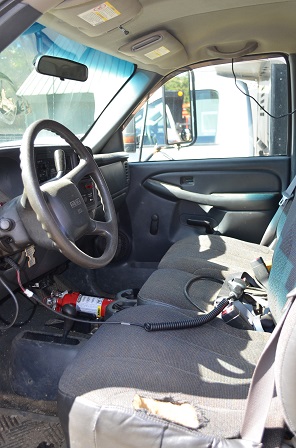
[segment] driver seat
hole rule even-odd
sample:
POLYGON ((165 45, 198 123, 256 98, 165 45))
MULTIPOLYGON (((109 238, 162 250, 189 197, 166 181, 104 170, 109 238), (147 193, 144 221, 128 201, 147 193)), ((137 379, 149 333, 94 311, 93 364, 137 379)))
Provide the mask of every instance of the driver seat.
MULTIPOLYGON (((219 446, 247 446, 239 438, 245 411, 248 392, 255 367, 270 337, 269 333, 240 330, 229 326, 218 318, 198 328, 157 332, 147 332, 137 324, 148 322, 179 321, 197 316, 195 312, 166 305, 151 304, 139 306, 119 312, 101 326, 81 350, 71 365, 67 367, 59 382, 58 403, 59 416, 67 439, 68 447, 140 448, 191 447, 215 445, 219 446), (170 416, 160 416, 157 411, 159 401, 172 404, 174 411, 181 403, 188 403, 194 415, 194 425, 190 424, 186 414, 181 423, 170 416), (139 396, 144 403, 148 399, 157 406, 153 408, 139 405, 139 396), (136 326, 118 325, 117 322, 132 323, 136 326)), ((283 343, 278 344, 275 370, 277 375, 276 393, 272 400, 263 438, 264 446, 272 448, 280 445, 284 432, 284 421, 292 433, 296 434, 295 380, 296 368, 296 305, 294 304, 289 314, 283 333, 288 334, 283 343)), ((285 224, 276 248, 269 280, 268 293, 270 307, 275 323, 280 320, 288 292, 294 288, 296 281, 296 240, 294 236, 295 213, 285 224)), ((258 446, 249 441, 248 447, 258 446)))

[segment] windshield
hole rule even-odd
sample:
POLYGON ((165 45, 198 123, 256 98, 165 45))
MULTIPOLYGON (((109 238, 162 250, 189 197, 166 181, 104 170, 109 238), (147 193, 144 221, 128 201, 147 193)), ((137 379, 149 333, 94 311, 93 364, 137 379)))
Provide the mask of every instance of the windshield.
MULTIPOLYGON (((134 71, 133 64, 77 43, 40 24, 35 23, 0 54, 0 146, 13 145, 19 144, 27 126, 36 120, 46 118, 58 121, 66 126, 78 137, 82 138, 96 119, 134 71), (88 80, 84 82, 65 80, 37 73, 34 68, 34 62, 39 55, 50 55, 70 59, 85 64, 88 68, 88 80)), ((58 143, 59 137, 44 131, 38 137, 37 143, 44 144, 53 144, 58 143)))

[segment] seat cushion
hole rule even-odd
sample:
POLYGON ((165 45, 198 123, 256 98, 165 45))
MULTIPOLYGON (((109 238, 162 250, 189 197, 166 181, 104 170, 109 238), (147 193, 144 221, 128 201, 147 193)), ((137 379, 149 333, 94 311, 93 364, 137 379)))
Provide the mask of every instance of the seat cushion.
MULTIPOLYGON (((188 434, 198 438, 201 434, 217 437, 238 437, 245 407, 245 403, 252 374, 259 357, 270 335, 263 333, 238 330, 229 326, 218 318, 210 323, 198 328, 160 332, 146 332, 142 327, 111 324, 104 325, 98 330, 81 350, 72 364, 65 371, 59 383, 59 414, 65 431, 69 429, 75 439, 75 428, 83 427, 85 434, 96 432, 96 441, 100 440, 100 436, 105 437, 106 421, 112 422, 109 437, 111 441, 109 445, 86 445, 91 446, 135 446, 126 444, 117 445, 117 440, 122 440, 121 425, 125 431, 136 431, 144 439, 150 421, 161 432, 164 428, 177 432, 180 436, 188 434), (199 426, 195 429, 189 429, 183 425, 174 423, 133 407, 133 399, 136 394, 158 400, 166 398, 172 402, 188 402, 195 408, 199 426)), ((195 316, 195 312, 164 306, 148 306, 140 306, 119 312, 107 322, 127 322, 138 323, 183 320, 195 316)), ((151 444, 146 446, 164 446, 151 444)), ((74 444, 79 447, 84 445, 74 444)))
POLYGON ((216 235, 200 235, 199 237, 192 236, 177 242, 171 247, 159 263, 159 268, 149 277, 140 290, 138 296, 138 304, 145 304, 154 303, 158 301, 177 307, 207 312, 211 310, 225 278, 231 274, 241 274, 245 271, 254 276, 251 266, 251 261, 261 256, 267 264, 271 264, 273 254, 273 250, 263 246, 238 240, 233 238, 216 235), (191 284, 187 291, 188 295, 184 292, 186 284, 192 280, 191 284), (201 277, 199 281, 193 282, 195 277, 201 277))
POLYGON ((203 278, 195 282, 196 275, 177 269, 159 269, 153 272, 152 274, 144 284, 138 294, 138 305, 157 304, 166 305, 192 310, 209 312, 212 308, 215 300, 221 288, 221 282, 218 283, 214 280, 219 279, 222 281, 221 272, 216 272, 209 268, 201 267, 198 273, 203 278), (186 297, 185 290, 185 285, 192 280, 192 283, 187 290, 190 300, 186 297))
POLYGON ((172 268, 186 271, 194 274, 199 272, 204 265, 204 263, 215 271, 215 275, 229 273, 241 271, 247 271, 252 275, 251 263, 255 258, 262 257, 267 265, 272 263, 273 250, 258 244, 241 241, 234 238, 217 235, 202 235, 198 236, 194 235, 176 242, 170 248, 159 263, 159 268, 172 268), (207 265, 207 261, 212 264, 207 265))

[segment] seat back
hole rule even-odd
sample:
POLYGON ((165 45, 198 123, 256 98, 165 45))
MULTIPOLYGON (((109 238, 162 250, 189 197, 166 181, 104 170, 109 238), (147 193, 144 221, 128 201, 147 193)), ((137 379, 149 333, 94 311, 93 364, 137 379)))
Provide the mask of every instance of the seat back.
POLYGON ((296 365, 296 324, 296 304, 295 301, 287 317, 278 342, 274 367, 276 390, 281 403, 284 419, 288 427, 293 434, 296 435, 296 412, 295 389, 296 365))
POLYGON ((268 284, 268 294, 270 309, 275 320, 277 323, 281 315, 282 309, 286 301, 286 296, 296 285, 296 239, 295 235, 296 223, 296 200, 294 199, 291 203, 287 216, 285 216, 286 209, 283 213, 284 216, 281 220, 281 225, 283 224, 275 249, 268 284))

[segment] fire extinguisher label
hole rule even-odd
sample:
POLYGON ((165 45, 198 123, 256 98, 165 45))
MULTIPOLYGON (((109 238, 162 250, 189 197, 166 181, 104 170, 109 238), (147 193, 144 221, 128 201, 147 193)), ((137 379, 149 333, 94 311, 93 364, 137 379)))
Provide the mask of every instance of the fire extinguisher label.
POLYGON ((104 298, 93 297, 91 296, 79 295, 78 299, 77 300, 76 307, 77 311, 84 313, 92 314, 98 317, 101 317, 102 304, 104 300, 104 298))

